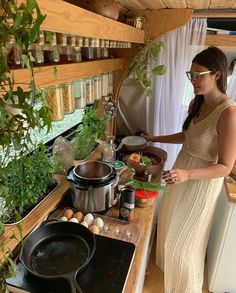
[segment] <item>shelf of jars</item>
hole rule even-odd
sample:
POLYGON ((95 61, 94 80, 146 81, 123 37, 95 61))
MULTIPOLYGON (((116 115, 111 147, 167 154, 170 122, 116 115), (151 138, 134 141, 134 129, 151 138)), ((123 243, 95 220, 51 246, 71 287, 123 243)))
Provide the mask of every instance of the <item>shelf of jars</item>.
POLYGON ((94 13, 71 4, 61 0, 39 0, 37 1, 42 13, 47 15, 47 16, 41 27, 44 30, 65 33, 73 35, 112 40, 144 44, 145 40, 145 35, 144 31, 128 25, 94 13))
MULTIPOLYGON (((47 87, 52 85, 59 84, 88 77, 93 76, 111 71, 122 69, 123 65, 123 58, 116 58, 114 59, 98 60, 78 63, 62 64, 57 64, 49 66, 37 67, 34 68, 35 77, 35 81, 38 87, 41 88, 47 87), (55 67, 56 69, 56 75, 55 72, 55 67)), ((25 90, 29 89, 30 75, 28 69, 16 69, 11 72, 17 82, 16 86, 21 86, 25 90)))

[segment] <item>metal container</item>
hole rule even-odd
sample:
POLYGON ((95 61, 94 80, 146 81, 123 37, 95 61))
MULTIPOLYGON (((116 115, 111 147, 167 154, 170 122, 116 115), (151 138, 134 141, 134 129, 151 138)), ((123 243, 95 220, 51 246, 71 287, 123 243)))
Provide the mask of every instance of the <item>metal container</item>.
POLYGON ((79 165, 68 170, 67 177, 68 181, 72 182, 72 193, 71 197, 73 206, 78 209, 84 212, 105 212, 115 204, 117 200, 115 189, 118 183, 118 176, 114 167, 104 162, 98 161, 90 161, 79 164, 79 165))

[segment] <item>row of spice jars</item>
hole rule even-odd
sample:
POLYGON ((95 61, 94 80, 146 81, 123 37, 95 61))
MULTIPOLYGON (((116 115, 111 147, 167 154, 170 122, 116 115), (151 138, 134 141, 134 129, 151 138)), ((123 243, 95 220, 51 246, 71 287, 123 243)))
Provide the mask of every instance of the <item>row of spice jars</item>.
MULTIPOLYGON (((111 40, 106 40, 102 39, 79 36, 69 35, 60 33, 40 31, 39 37, 37 41, 31 45, 30 49, 32 53, 33 58, 33 62, 37 65, 57 63, 80 62, 84 60, 92 60, 108 58, 109 56, 108 48, 131 48, 131 43, 111 40)), ((7 48, 7 61, 10 67, 15 68, 21 65, 21 50, 19 46, 15 42, 14 36, 12 36, 9 41, 7 48)))
POLYGON ((76 108, 83 108, 88 105, 92 105, 95 101, 107 96, 113 91, 113 76, 112 72, 106 73, 88 78, 66 83, 59 85, 49 87, 43 90, 45 105, 50 109, 51 113, 51 117, 52 121, 58 121, 63 119, 65 114, 69 114, 74 112, 76 108))

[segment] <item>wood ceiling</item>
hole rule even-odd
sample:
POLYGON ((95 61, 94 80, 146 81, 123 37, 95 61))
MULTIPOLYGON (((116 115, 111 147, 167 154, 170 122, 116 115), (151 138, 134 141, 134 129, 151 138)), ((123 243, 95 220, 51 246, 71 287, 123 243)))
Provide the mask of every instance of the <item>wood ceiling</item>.
POLYGON ((124 12, 125 12, 142 9, 161 9, 170 8, 168 9, 175 8, 188 8, 200 10, 199 9, 213 10, 217 9, 226 10, 236 9, 236 0, 116 0, 116 1, 119 5, 123 13, 124 12))

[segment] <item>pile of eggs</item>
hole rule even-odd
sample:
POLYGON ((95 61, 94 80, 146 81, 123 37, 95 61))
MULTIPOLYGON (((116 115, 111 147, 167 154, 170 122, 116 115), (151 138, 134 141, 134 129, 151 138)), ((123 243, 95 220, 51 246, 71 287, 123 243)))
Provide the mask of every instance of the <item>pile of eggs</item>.
POLYGON ((78 211, 79 212, 75 212, 71 209, 66 209, 64 212, 63 216, 60 219, 60 220, 65 222, 66 221, 77 223, 78 223, 88 228, 95 234, 99 234, 100 230, 103 228, 104 224, 103 219, 99 217, 94 218, 94 216, 90 213, 88 213, 84 216, 82 212, 78 211))

